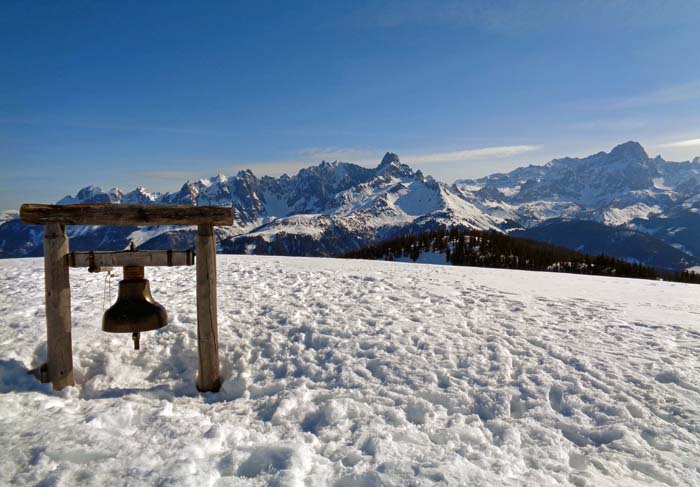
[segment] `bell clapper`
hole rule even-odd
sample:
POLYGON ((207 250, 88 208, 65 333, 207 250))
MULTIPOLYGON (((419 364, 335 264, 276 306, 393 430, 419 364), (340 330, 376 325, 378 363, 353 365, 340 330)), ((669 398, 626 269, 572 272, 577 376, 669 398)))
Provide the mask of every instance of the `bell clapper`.
POLYGON ((139 332, 135 332, 133 333, 132 334, 132 339, 134 343, 134 350, 139 350, 140 348, 140 334, 139 332))

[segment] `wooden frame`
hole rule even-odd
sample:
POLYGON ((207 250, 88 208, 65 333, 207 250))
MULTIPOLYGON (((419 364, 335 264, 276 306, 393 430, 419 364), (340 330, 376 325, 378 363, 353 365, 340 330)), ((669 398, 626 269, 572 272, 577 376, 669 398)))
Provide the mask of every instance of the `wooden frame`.
POLYGON ((20 218, 23 223, 45 225, 44 250, 47 346, 47 362, 36 371, 42 381, 50 381, 56 391, 74 383, 72 355, 69 267, 153 266, 184 265, 196 265, 199 370, 196 387, 201 391, 218 391, 221 385, 218 349, 218 333, 216 287, 216 245, 213 227, 217 225, 232 225, 233 210, 229 207, 188 206, 180 205, 131 205, 109 204, 53 205, 25 204, 20 207, 20 218), (111 225, 134 226, 169 225, 198 226, 196 241, 196 256, 190 251, 81 252, 70 253, 66 225, 111 225))

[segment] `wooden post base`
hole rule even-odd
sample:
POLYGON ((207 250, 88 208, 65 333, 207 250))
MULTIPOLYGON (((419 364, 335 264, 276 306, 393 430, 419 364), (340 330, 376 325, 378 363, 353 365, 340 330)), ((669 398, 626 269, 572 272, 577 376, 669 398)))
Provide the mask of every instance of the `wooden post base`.
POLYGON ((34 369, 27 371, 27 373, 34 376, 38 380, 42 383, 46 383, 50 382, 48 371, 48 365, 45 363, 40 366, 34 369))

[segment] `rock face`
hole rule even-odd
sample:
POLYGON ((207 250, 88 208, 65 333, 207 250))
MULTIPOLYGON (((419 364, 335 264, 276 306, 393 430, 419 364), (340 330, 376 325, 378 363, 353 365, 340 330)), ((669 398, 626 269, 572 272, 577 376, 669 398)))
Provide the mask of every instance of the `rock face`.
MULTIPOLYGON (((552 218, 564 218, 576 220, 591 220, 610 226, 641 231, 691 256, 700 257, 700 161, 697 157, 691 162, 669 162, 658 156, 652 159, 638 142, 627 142, 616 147, 609 153, 602 152, 585 158, 572 158, 556 159, 543 166, 530 166, 517 169, 507 174, 495 174, 481 179, 456 181, 455 186, 466 194, 491 208, 490 214, 512 212, 515 220, 524 228, 535 227, 552 218)), ((605 248, 612 255, 624 258, 628 256, 613 253, 613 248, 605 248)))
MULTIPOLYGON (((224 252, 297 255, 336 255, 385 238, 442 226, 458 225, 468 228, 508 231, 532 229, 554 218, 594 221, 610 227, 620 227, 647 233, 658 253, 658 239, 693 258, 700 255, 700 159, 678 163, 650 157, 639 143, 627 142, 612 149, 583 158, 556 159, 544 165, 523 167, 506 174, 494 174, 477 180, 461 180, 449 185, 435 180, 401 162, 398 155, 388 152, 374 169, 343 162, 326 162, 303 169, 293 176, 258 177, 248 169, 228 178, 223 175, 186 183, 176 193, 152 193, 141 187, 127 193, 115 188, 105 192, 100 187, 90 186, 60 200, 62 204, 103 202, 148 204, 231 205, 235 213, 234 227, 218 230, 220 250, 224 252)), ((76 245, 93 249, 124 248, 131 239, 139 245, 192 247, 192 232, 172 227, 116 229, 68 227, 76 245)), ((41 227, 31 228, 9 218, 0 227, 0 257, 39 255, 41 243, 41 227)))
POLYGON ((627 142, 616 147, 609 153, 602 152, 585 158, 570 158, 556 159, 543 166, 530 166, 518 169, 506 174, 495 174, 481 179, 456 181, 455 185, 482 201, 494 202, 517 213, 521 222, 527 226, 529 217, 536 222, 550 216, 573 216, 596 220, 611 225, 628 224, 635 218, 677 210, 697 196, 700 183, 700 165, 697 161, 678 163, 665 161, 660 157, 650 158, 638 142, 627 142))
MULTIPOLYGON (((164 194, 150 193, 142 186, 126 194, 115 188, 105 192, 99 187, 91 186, 80 190, 76 196, 65 196, 59 204, 108 202, 117 203, 211 205, 225 205, 234 207, 234 227, 218 229, 220 251, 242 253, 328 256, 341 254, 386 237, 440 225, 461 225, 471 228, 499 230, 503 220, 486 214, 464 198, 457 189, 428 177, 401 163, 397 154, 387 153, 376 168, 368 168, 345 162, 326 162, 300 170, 295 176, 267 177, 258 178, 248 169, 230 178, 223 175, 186 183, 177 192, 164 194)), ((160 227, 136 229, 69 227, 72 248, 93 247, 95 251, 109 248, 124 249, 132 239, 142 248, 170 247, 187 248, 192 247, 193 233, 176 227, 160 227)), ((18 220, 0 228, 0 235, 7 235, 2 247, 2 257, 40 255, 41 228, 22 225, 18 220)))

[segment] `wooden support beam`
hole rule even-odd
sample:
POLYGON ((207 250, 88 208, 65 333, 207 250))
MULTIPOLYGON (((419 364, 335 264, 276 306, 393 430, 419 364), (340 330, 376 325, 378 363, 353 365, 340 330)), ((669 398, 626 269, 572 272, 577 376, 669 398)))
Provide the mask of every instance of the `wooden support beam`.
POLYGON ((69 255, 69 263, 70 267, 97 267, 152 266, 187 266, 194 265, 195 258, 195 254, 193 250, 181 251, 158 250, 156 251, 132 251, 110 252, 71 252, 69 255))
POLYGON ((68 259, 69 243, 64 224, 50 223, 45 226, 44 241, 45 297, 45 309, 47 329, 47 367, 48 377, 55 390, 60 390, 67 386, 74 385, 72 355, 71 328, 71 306, 68 259))
POLYGON ((45 225, 51 223, 59 223, 65 225, 103 225, 126 226, 186 225, 197 225, 204 224, 224 226, 232 226, 233 216, 233 211, 231 207, 207 206, 172 205, 138 204, 108 204, 47 205, 39 204, 23 204, 20 209, 20 218, 23 223, 45 225))
POLYGON ((196 242, 196 273, 197 287, 196 291, 197 303, 197 320, 199 371, 197 381, 197 388, 201 391, 218 391, 221 386, 218 345, 217 301, 216 284, 216 244, 212 224, 199 224, 196 242))

